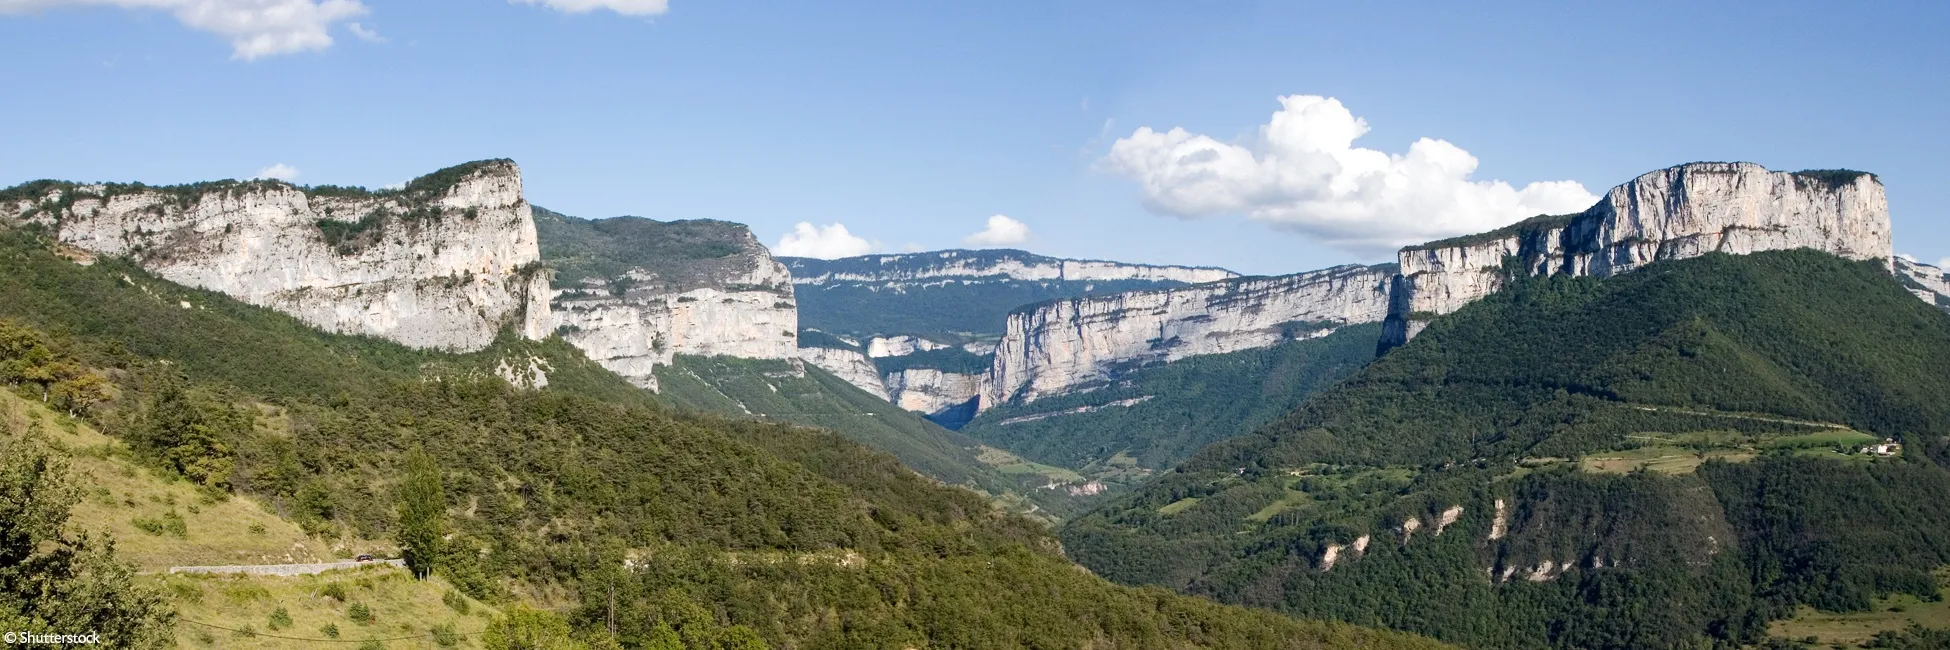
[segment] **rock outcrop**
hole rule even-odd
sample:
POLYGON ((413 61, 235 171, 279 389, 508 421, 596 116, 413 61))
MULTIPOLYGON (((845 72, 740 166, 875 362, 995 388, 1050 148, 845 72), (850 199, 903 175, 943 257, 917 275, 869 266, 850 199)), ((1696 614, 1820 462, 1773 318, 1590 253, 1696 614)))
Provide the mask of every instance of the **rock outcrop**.
POLYGON ((1899 281, 1913 294, 1928 303, 1950 311, 1950 279, 1940 267, 1920 262, 1910 257, 1898 255, 1892 259, 1893 268, 1899 281))
POLYGON ((1394 281, 1382 348, 1404 344, 1436 316, 1449 313, 1499 289, 1509 260, 1512 271, 1533 275, 1612 276, 1658 261, 1693 257, 1712 252, 1743 254, 1767 250, 1811 248, 1853 259, 1889 259, 1891 242, 1889 215, 1883 187, 1872 174, 1844 171, 1772 172, 1752 163, 1694 163, 1652 172, 1612 189, 1597 205, 1577 215, 1539 217, 1496 231, 1405 248, 1399 254, 1400 276, 1394 281))
POLYGON ((798 348, 800 358, 883 400, 894 401, 889 395, 888 390, 877 368, 866 354, 856 349, 815 346, 798 348))
POLYGON ((866 354, 873 358, 905 356, 919 352, 945 349, 953 346, 910 335, 896 335, 870 338, 866 344, 866 354))
POLYGON ((669 365, 676 355, 721 356, 756 359, 797 359, 797 317, 790 274, 743 225, 716 221, 658 222, 633 216, 591 221, 544 211, 536 217, 543 228, 543 248, 550 263, 559 265, 553 310, 557 331, 594 361, 639 386, 656 391, 655 367, 669 365))
POLYGON ((1012 400, 1030 401, 1106 381, 1126 369, 1193 356, 1270 346, 1291 339, 1325 335, 1339 325, 1380 321, 1386 313, 1391 266, 1346 266, 1286 276, 1242 278, 1163 290, 1141 291, 1054 301, 1013 312, 983 388, 981 403, 983 409, 1012 400))
POLYGON ((883 380, 890 400, 902 409, 931 414, 965 404, 979 395, 982 385, 983 375, 951 372, 932 368, 907 368, 900 371, 886 374, 883 380))
POLYGON ((282 311, 327 331, 383 337, 414 347, 466 351, 484 348, 509 324, 531 339, 548 334, 548 275, 540 265, 536 230, 515 163, 493 159, 456 166, 414 180, 401 189, 373 192, 354 188, 297 186, 274 180, 225 181, 168 187, 40 181, 0 192, 0 219, 43 224, 66 244, 99 254, 125 256, 156 275, 177 283, 225 293, 249 303, 282 311))

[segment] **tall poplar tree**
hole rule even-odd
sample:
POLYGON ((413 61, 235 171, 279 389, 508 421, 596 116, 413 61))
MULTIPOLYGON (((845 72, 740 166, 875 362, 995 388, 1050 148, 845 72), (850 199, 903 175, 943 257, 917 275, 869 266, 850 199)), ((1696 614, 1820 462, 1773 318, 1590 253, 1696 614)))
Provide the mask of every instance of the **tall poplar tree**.
POLYGON ((424 579, 432 572, 446 527, 445 499, 440 472, 432 457, 423 450, 416 447, 406 458, 406 476, 399 493, 400 521, 398 540, 408 567, 417 578, 424 579))

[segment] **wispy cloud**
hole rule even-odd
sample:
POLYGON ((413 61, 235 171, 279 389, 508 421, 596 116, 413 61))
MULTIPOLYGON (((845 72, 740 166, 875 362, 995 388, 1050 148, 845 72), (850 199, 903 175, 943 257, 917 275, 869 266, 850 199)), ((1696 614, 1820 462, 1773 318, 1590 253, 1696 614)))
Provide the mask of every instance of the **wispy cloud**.
POLYGON ((259 170, 253 178, 266 179, 275 179, 293 183, 300 175, 300 171, 295 167, 282 163, 277 163, 259 170))
POLYGON ((387 39, 373 30, 364 26, 358 22, 350 22, 346 25, 348 30, 361 39, 369 42, 382 43, 387 42, 387 39))
POLYGON ((608 10, 622 15, 639 16, 651 16, 662 15, 668 11, 668 0, 509 0, 520 4, 541 5, 566 13, 577 14, 600 10, 608 10))

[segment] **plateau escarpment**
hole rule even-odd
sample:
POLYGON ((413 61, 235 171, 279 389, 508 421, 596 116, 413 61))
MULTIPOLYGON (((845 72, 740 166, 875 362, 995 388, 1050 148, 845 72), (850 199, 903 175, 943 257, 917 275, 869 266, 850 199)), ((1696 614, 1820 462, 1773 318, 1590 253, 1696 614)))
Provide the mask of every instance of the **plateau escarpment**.
POLYGON ((1693 163, 1648 173, 1612 189, 1600 202, 1581 214, 1537 217, 1503 229, 1405 248, 1399 254, 1400 275, 1394 283, 1382 348, 1396 347, 1416 335, 1433 317, 1452 312, 1501 288, 1506 273, 1607 277, 1630 271, 1657 261, 1695 257, 1711 252, 1746 254, 1760 251, 1808 248, 1860 260, 1891 258, 1891 232, 1883 185, 1871 174, 1849 171, 1772 172, 1753 163, 1693 163))
POLYGON ((1011 315, 985 384, 981 404, 984 409, 1009 401, 1030 401, 1110 380, 1122 371, 1148 364, 1273 345, 1286 340, 1323 336, 1341 325, 1381 321, 1387 309, 1389 279, 1395 274, 1391 265, 1369 267, 1347 266, 1286 276, 1242 278, 1176 288, 1061 300, 1024 308, 1011 315))
POLYGON ((721 356, 755 359, 797 359, 797 320, 790 275, 741 224, 707 220, 662 222, 630 216, 590 221, 538 209, 536 221, 542 233, 544 259, 558 268, 553 309, 558 332, 593 360, 644 388, 658 389, 655 367, 670 365, 676 355, 721 356))
POLYGON ((251 304, 277 309, 330 332, 371 335, 422 348, 469 351, 487 347, 503 327, 511 325, 530 339, 548 334, 548 275, 540 266, 536 232, 517 166, 505 159, 454 166, 414 180, 397 190, 376 191, 332 186, 302 187, 274 180, 222 181, 174 186, 37 181, 0 192, 0 220, 41 225, 66 244, 99 255, 126 256, 144 269, 173 282, 228 294, 251 304))
POLYGON ((1237 277, 1236 273, 1216 268, 1132 264, 1105 261, 1060 259, 1014 250, 951 250, 893 255, 872 255, 838 259, 782 258, 792 272, 801 304, 801 321, 806 327, 864 338, 904 333, 945 340, 962 336, 992 337, 1001 334, 1009 312, 1020 305, 1076 296, 1173 287, 1237 277))

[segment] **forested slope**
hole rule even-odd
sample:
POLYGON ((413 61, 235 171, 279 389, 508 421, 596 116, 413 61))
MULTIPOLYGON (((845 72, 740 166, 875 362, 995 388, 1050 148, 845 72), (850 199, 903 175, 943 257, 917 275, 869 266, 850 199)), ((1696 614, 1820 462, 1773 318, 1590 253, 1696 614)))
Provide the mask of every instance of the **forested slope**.
POLYGON ((1841 610, 1867 608, 1874 593, 1901 592, 1938 597, 1932 570, 1950 562, 1950 379, 1950 318, 1909 296, 1884 268, 1805 250, 1665 262, 1613 279, 1514 278, 1505 290, 1433 323, 1421 336, 1254 434, 1212 445, 1159 481, 1065 527, 1065 545, 1084 565, 1121 582, 1154 584, 1295 613, 1425 632, 1464 644, 1489 647, 1661 647, 1706 640, 1749 644, 1800 603, 1841 610), (1861 447, 1888 437, 1901 444, 1890 456, 1862 453, 1861 447))
MULTIPOLYGON (((567 618, 558 646, 806 647, 1433 647, 1426 639, 1294 619, 1107 583, 1068 563, 1041 525, 998 511, 978 494, 924 480, 890 457, 823 430, 684 413, 644 400, 558 342, 501 345, 467 357, 418 352, 380 341, 316 334, 284 316, 160 281, 112 259, 81 266, 61 258, 33 232, 7 231, 0 245, 0 307, 9 383, 26 398, 43 399, 128 445, 130 456, 156 471, 228 498, 253 498, 326 539, 415 539, 435 574, 511 613, 503 628, 554 638, 556 614, 526 609, 536 604, 567 618), (504 360, 542 357, 555 372, 540 391, 515 388, 491 372, 504 360), (410 489, 425 477, 435 482, 439 525, 429 538, 423 521, 406 522, 410 489), (613 638, 606 626, 612 601, 617 624, 613 638)), ((46 604, 7 581, 0 620, 46 604)), ((167 618, 144 613, 129 625, 166 625, 167 618)), ((14 575, 16 558, 6 554, 0 574, 14 575)))

